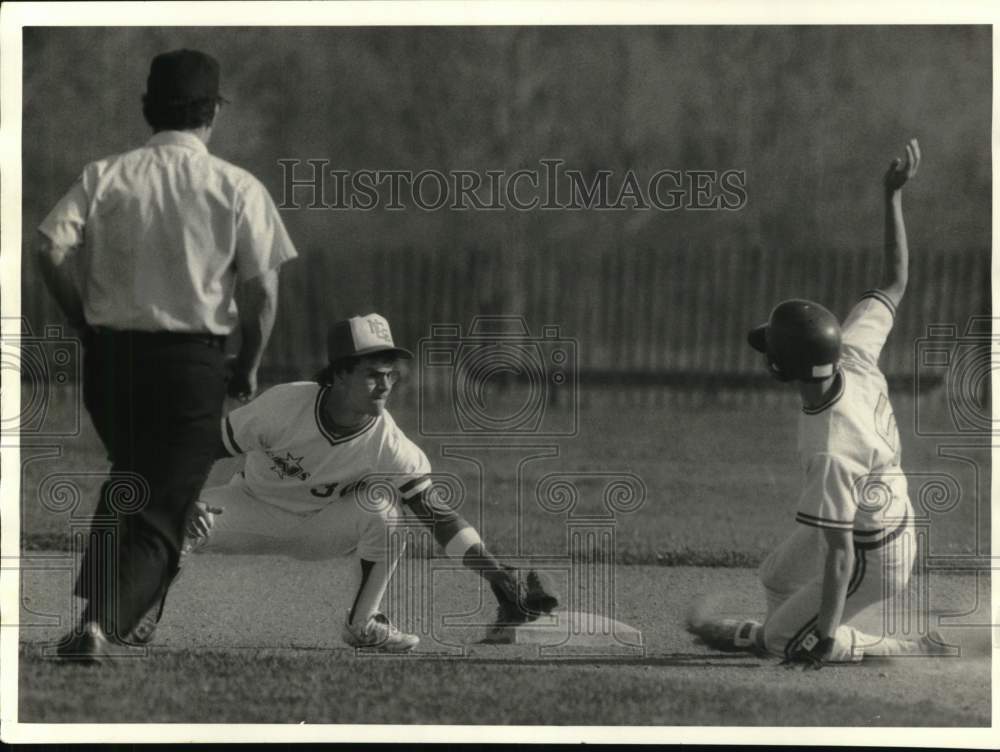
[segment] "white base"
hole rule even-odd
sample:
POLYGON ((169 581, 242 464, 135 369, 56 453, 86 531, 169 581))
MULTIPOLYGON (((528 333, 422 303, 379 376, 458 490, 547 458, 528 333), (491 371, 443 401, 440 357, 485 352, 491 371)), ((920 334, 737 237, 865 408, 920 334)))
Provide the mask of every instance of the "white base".
POLYGON ((584 612, 556 611, 550 615, 540 617, 535 621, 515 626, 491 630, 485 641, 492 644, 519 645, 530 645, 556 652, 578 652, 588 654, 611 652, 634 654, 643 650, 643 642, 640 630, 604 615, 584 612))

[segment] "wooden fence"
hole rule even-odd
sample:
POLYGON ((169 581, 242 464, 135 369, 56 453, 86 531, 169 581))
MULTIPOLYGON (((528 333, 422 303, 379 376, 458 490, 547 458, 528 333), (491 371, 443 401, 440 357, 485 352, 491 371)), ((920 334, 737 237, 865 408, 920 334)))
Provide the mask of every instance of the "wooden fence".
MULTIPOLYGON (((594 262, 568 252, 513 257, 495 250, 443 248, 434 250, 397 248, 352 258, 349 270, 340 266, 333 253, 307 252, 283 272, 280 311, 262 375, 270 381, 306 376, 323 363, 325 328, 334 318, 375 310, 389 318, 397 343, 415 350, 436 324, 458 325, 465 334, 476 316, 521 316, 535 338, 542 335, 542 326, 558 327, 559 336, 574 341, 580 377, 593 383, 684 384, 754 381, 761 373, 759 358, 745 343, 746 330, 765 319, 774 303, 787 297, 817 299, 843 318, 859 295, 879 281, 880 253, 877 249, 805 253, 757 248, 735 253, 719 249, 637 248, 600 254, 594 262)), ((915 346, 931 324, 956 324, 961 334, 971 316, 990 315, 990 254, 981 248, 957 253, 921 251, 912 257, 909 289, 883 357, 883 368, 891 378, 908 378, 913 375, 915 346)), ((62 320, 43 288, 34 260, 26 252, 22 267, 22 312, 35 332, 62 320)))

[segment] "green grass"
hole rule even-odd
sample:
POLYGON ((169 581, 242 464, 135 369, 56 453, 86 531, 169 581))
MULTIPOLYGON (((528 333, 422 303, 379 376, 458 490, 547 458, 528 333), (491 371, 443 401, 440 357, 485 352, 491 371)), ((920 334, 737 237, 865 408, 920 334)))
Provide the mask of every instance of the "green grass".
MULTIPOLYGON (((753 566, 792 529, 801 476, 795 455, 796 402, 792 393, 727 395, 715 400, 688 394, 662 400, 663 394, 635 392, 597 395, 580 406, 579 436, 554 440, 528 438, 511 444, 551 445, 559 456, 528 462, 518 483, 518 463, 532 451, 517 446, 474 452, 480 463, 442 457, 442 449, 468 443, 491 443, 420 436, 418 417, 410 399, 391 408, 399 424, 426 452, 436 471, 455 474, 467 488, 462 513, 479 527, 487 541, 500 552, 561 555, 566 551, 568 512, 543 510, 534 493, 544 477, 552 473, 590 473, 574 479, 580 495, 572 515, 603 515, 615 532, 615 558, 622 563, 711 566, 753 566), (623 472, 640 478, 647 498, 637 512, 610 513, 602 499, 607 482, 623 472), (521 496, 521 514, 517 513, 518 490, 521 496)), ((108 462, 85 415, 80 436, 55 442, 57 450, 22 449, 22 538, 28 548, 64 548, 71 524, 86 521, 108 462), (78 488, 80 503, 74 511, 51 511, 44 501, 53 473, 61 474, 78 488)), ((987 553, 989 526, 989 452, 969 453, 978 465, 937 456, 942 447, 954 442, 915 435, 913 399, 896 398, 895 406, 904 446, 904 467, 914 476, 909 487, 915 506, 926 481, 947 474, 963 492, 957 505, 950 512, 923 514, 932 529, 931 550, 943 554, 987 553)), ((217 464, 209 483, 223 483, 237 465, 232 461, 217 464)), ((56 393, 52 410, 68 410, 65 394, 56 393)), ((928 395, 924 408, 938 408, 940 399, 928 395)), ((938 409, 937 425, 948 424, 938 409)))
MULTIPOLYGON (((186 651, 159 650, 150 658, 108 667, 66 666, 42 659, 38 647, 22 648, 21 707, 32 709, 22 722, 102 722, 307 723, 526 725, 698 725, 777 726, 786 724, 836 726, 988 726, 988 714, 958 710, 948 713, 935 703, 878 699, 859 686, 831 701, 829 683, 749 657, 681 654, 635 659, 513 660, 507 657, 448 660, 414 657, 357 657, 349 651, 212 650, 186 651), (746 678, 724 684, 711 680, 714 673, 734 668, 746 678), (91 691, 96 675, 100 678, 101 692, 91 691)), ((853 674, 855 682, 876 679, 879 672, 856 668, 826 670, 853 674)))
MULTIPOLYGON (((390 603, 386 607, 402 627, 422 634, 421 652, 406 657, 358 655, 342 647, 338 635, 342 604, 353 594, 349 562, 301 562, 281 557, 209 556, 196 560, 174 590, 150 654, 95 667, 58 664, 43 657, 43 645, 63 634, 60 625, 22 629, 19 717, 23 722, 322 723, 624 725, 850 725, 983 726, 990 720, 989 630, 950 629, 945 636, 963 647, 961 660, 923 659, 828 668, 819 673, 787 671, 774 659, 715 652, 693 643, 684 626, 686 608, 698 595, 709 591, 725 597, 729 614, 757 615, 762 607, 753 571, 621 566, 615 574, 616 618, 643 630, 644 654, 543 658, 530 646, 476 646, 493 611, 489 594, 478 612, 481 585, 472 573, 434 578, 432 611, 390 603)), ((967 577, 937 576, 927 583, 933 607, 948 613, 967 611, 978 593, 967 577)), ((35 576, 24 581, 34 613, 66 613, 66 583, 35 576)))

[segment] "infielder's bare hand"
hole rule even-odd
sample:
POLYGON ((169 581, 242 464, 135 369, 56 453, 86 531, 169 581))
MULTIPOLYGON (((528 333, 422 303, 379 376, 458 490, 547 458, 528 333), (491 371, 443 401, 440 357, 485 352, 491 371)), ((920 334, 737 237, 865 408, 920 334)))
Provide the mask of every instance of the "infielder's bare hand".
POLYGON ((256 393, 258 386, 256 368, 247 368, 240 364, 238 357, 232 357, 227 360, 226 365, 228 375, 227 382, 227 392, 228 396, 237 400, 242 403, 248 403, 256 393))
POLYGON ((887 192, 894 192, 902 188, 907 181, 916 175, 919 166, 921 155, 917 139, 913 138, 906 144, 906 161, 897 158, 892 161, 883 179, 884 185, 887 192))
POLYGON ((195 503, 189 513, 185 533, 186 537, 195 539, 207 537, 210 533, 215 523, 215 516, 224 512, 224 508, 214 507, 200 501, 195 503))

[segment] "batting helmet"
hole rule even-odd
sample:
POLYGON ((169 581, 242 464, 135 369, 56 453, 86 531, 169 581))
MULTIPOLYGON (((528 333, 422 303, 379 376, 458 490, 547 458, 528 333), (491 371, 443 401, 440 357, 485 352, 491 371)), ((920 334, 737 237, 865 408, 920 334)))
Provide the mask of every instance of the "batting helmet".
POLYGON ((794 299, 781 302, 772 311, 768 323, 749 331, 748 342, 756 350, 766 355, 771 374, 780 381, 820 381, 835 374, 838 365, 841 349, 841 327, 835 315, 819 304, 807 300, 794 299))

